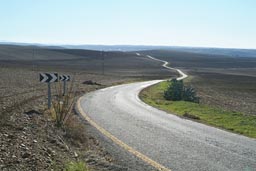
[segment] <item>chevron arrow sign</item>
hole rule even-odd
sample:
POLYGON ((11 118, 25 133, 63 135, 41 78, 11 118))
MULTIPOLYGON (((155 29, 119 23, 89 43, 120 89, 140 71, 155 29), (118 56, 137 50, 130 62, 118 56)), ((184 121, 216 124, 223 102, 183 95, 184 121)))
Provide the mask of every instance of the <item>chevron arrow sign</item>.
POLYGON ((54 82, 58 82, 58 73, 40 73, 40 82, 44 82, 49 83, 54 82))
POLYGON ((68 75, 60 75, 59 78, 60 81, 70 81, 70 76, 68 75))

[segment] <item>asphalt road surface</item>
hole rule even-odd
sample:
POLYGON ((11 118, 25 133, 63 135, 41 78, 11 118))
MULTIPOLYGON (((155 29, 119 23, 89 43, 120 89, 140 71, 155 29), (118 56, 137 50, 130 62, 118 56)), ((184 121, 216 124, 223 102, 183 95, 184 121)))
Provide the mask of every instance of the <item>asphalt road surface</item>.
MULTIPOLYGON (((179 69, 173 68, 168 66, 169 63, 166 61, 155 58, 149 55, 147 55, 147 57, 156 61, 162 62, 164 64, 162 65, 165 69, 166 68, 170 70, 176 70, 179 74, 181 76, 176 79, 178 80, 182 80, 188 77, 188 75, 187 75, 179 69)), ((141 54, 137 53, 136 53, 139 57, 141 54)))
POLYGON ((82 97, 80 101, 82 109, 92 120, 110 133, 115 137, 134 149, 167 168, 173 171, 256 171, 256 140, 228 132, 179 117, 154 108, 142 102, 138 97, 139 92, 144 88, 162 81, 163 80, 156 80, 152 81, 142 82, 115 86, 89 93, 82 97))

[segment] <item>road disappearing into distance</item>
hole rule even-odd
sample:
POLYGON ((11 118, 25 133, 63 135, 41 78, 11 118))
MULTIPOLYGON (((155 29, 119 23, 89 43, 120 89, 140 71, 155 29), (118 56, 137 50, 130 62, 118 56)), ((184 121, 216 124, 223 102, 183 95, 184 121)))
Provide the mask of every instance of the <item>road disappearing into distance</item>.
MULTIPOLYGON (((164 80, 154 80, 143 82, 126 84, 110 87, 86 94, 78 100, 77 107, 79 112, 95 127, 102 133, 120 146, 159 170, 186 171, 196 171, 200 170, 215 171, 251 171, 256 170, 256 143, 255 139, 249 138, 185 119, 179 117, 154 108, 141 101, 138 96, 141 90, 147 87, 160 82, 164 80)), ((168 66, 168 62, 147 56, 153 60, 163 62, 163 67, 173 70, 177 70, 180 75, 179 80, 186 78, 188 76, 180 70, 168 66)))
MULTIPOLYGON (((165 68, 169 69, 170 70, 174 70, 178 72, 180 76, 180 77, 177 78, 177 80, 182 80, 188 77, 188 75, 187 75, 179 69, 173 68, 168 66, 169 63, 166 61, 155 58, 149 55, 146 56, 151 59, 156 61, 163 62, 163 65, 161 65, 165 68)), ((136 53, 137 55, 141 55, 142 54, 136 53)))

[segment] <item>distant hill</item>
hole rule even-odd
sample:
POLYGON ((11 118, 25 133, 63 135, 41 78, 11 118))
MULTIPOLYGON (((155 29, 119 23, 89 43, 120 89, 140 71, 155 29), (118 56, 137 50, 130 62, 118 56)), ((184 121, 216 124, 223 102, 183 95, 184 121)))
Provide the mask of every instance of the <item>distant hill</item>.
POLYGON ((140 54, 149 55, 153 56, 160 59, 167 61, 174 67, 193 68, 255 68, 256 66, 256 58, 250 57, 245 57, 222 55, 215 55, 208 53, 209 54, 187 52, 176 50, 149 50, 145 51, 140 51, 140 54))
POLYGON ((136 51, 155 50, 173 50, 183 52, 187 52, 199 54, 215 55, 219 55, 235 57, 256 57, 256 49, 242 49, 222 48, 212 48, 192 47, 172 46, 158 46, 138 45, 61 45, 41 44, 20 43, 10 42, 0 42, 0 44, 16 45, 29 46, 36 46, 49 48, 58 49, 65 49, 63 48, 70 49, 82 49, 86 50, 107 51, 115 51, 132 52, 136 51))
POLYGON ((139 56, 134 53, 124 52, 106 52, 91 50, 58 48, 54 49, 53 47, 47 48, 50 46, 36 46, 28 45, 24 46, 12 45, 0 45, 0 68, 11 67, 32 68, 38 68, 50 70, 55 72, 56 70, 75 71, 78 73, 82 72, 87 73, 112 75, 121 76, 127 76, 136 78, 138 77, 142 77, 146 79, 162 78, 166 78, 176 74, 176 72, 171 72, 165 69, 161 66, 162 62, 157 62, 144 56, 139 56))
POLYGON ((164 49, 169 47, 161 46, 153 46, 135 45, 62 45, 62 47, 74 49, 87 49, 103 51, 122 51, 126 52, 133 51, 152 50, 157 49, 164 49))
POLYGON ((188 47, 168 46, 150 46, 130 45, 65 45, 61 47, 76 49, 87 49, 94 50, 113 51, 136 51, 155 50, 172 50, 184 52, 198 53, 201 54, 218 55, 222 55, 236 57, 256 57, 256 49, 239 49, 219 48, 206 48, 188 47))
POLYGON ((240 49, 222 48, 202 48, 184 47, 170 47, 169 50, 173 50, 183 52, 187 52, 203 54, 212 55, 221 55, 235 57, 256 57, 256 49, 240 49))

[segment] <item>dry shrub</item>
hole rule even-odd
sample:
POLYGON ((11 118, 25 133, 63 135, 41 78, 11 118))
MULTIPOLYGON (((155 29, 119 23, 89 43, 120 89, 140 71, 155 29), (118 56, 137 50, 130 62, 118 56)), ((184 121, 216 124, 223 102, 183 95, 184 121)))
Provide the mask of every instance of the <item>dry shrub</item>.
POLYGON ((88 137, 86 133, 86 130, 84 124, 80 122, 79 118, 76 116, 74 115, 68 119, 66 123, 66 138, 70 139, 73 144, 79 146, 81 145, 79 144, 83 144, 87 143, 88 137))
POLYGON ((200 120, 200 117, 190 114, 187 112, 186 111, 183 115, 183 117, 196 120, 200 120))
POLYGON ((76 94, 74 84, 75 83, 74 78, 71 82, 66 94, 64 95, 63 96, 63 91, 62 82, 57 82, 59 83, 55 84, 55 89, 56 95, 52 103, 52 108, 51 112, 53 116, 55 119, 57 127, 62 127, 66 123, 70 116, 71 116, 73 107, 75 103, 75 98, 76 94))

